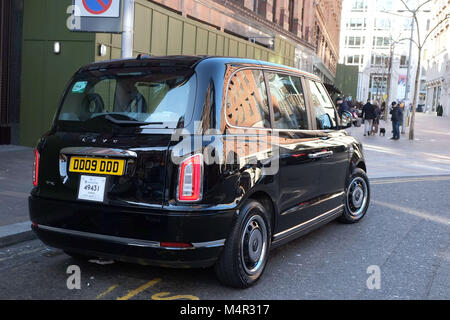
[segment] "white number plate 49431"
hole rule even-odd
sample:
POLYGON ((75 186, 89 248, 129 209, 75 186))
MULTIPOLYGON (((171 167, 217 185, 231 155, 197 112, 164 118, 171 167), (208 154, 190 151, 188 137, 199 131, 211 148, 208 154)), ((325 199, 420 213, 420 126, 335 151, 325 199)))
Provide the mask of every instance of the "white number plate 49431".
POLYGON ((87 200, 92 201, 103 202, 104 198, 105 189, 106 177, 91 176, 81 175, 78 195, 78 199, 87 200))

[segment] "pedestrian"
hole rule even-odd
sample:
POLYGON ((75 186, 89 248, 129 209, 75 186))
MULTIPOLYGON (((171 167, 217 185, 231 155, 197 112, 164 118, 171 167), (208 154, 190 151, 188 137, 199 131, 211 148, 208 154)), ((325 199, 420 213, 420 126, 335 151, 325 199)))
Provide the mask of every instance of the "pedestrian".
POLYGON ((339 117, 343 118, 342 117, 342 115, 344 111, 350 112, 350 108, 344 98, 338 97, 336 101, 336 103, 338 110, 339 117))
POLYGON ((437 114, 437 116, 441 116, 442 118, 443 114, 443 108, 441 104, 439 104, 436 110, 437 114))
POLYGON ((400 125, 403 119, 403 112, 400 106, 400 104, 395 103, 397 102, 392 102, 392 107, 390 112, 393 130, 393 137, 390 138, 397 141, 400 137, 400 125))
POLYGON ((375 117, 373 121, 373 127, 372 134, 376 135, 378 132, 379 122, 381 113, 381 109, 378 101, 374 101, 374 109, 375 117))
POLYGON ((375 117, 375 115, 374 106, 370 103, 370 99, 368 99, 366 104, 363 106, 362 113, 362 118, 364 122, 364 136, 368 135, 370 136, 372 132, 373 128, 373 121, 375 117))
POLYGON ((381 105, 381 112, 380 119, 386 120, 384 118, 386 107, 386 101, 383 101, 381 105))

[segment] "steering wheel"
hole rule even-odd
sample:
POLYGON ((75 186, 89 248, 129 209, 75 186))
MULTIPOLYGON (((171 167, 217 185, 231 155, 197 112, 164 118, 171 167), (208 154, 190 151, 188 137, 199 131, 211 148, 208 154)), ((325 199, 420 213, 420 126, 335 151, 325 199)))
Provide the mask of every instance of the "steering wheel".
POLYGON ((141 93, 137 93, 136 95, 131 101, 128 106, 128 108, 130 112, 141 113, 146 113, 147 111, 147 105, 146 101, 144 97, 141 93))
POLYGON ((95 93, 89 93, 83 98, 82 105, 83 114, 82 118, 89 119, 92 114, 97 113, 102 113, 104 110, 104 103, 102 98, 99 94, 95 93))

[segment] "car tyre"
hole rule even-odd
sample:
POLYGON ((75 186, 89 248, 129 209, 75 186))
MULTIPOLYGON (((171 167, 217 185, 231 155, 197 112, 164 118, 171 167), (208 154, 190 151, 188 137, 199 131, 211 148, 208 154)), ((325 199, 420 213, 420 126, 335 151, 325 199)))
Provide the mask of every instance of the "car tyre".
POLYGON ((270 249, 271 239, 271 230, 269 214, 262 204, 254 200, 249 200, 242 208, 222 251, 218 261, 215 265, 215 271, 219 281, 225 285, 237 288, 246 288, 256 283, 263 273, 267 262, 270 249))
POLYGON ((344 211, 342 215, 337 219, 340 222, 348 224, 359 222, 365 215, 368 209, 370 202, 370 187, 369 180, 365 172, 359 168, 355 168, 346 183, 344 205, 344 211))

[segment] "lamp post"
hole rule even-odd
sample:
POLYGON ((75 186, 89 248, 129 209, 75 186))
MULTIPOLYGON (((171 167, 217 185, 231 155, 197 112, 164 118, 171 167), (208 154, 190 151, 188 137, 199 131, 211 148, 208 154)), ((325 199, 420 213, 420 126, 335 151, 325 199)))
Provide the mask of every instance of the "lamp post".
POLYGON ((393 39, 391 37, 390 49, 389 64, 388 68, 387 85, 386 95, 387 97, 385 104, 384 116, 384 120, 387 121, 388 119, 388 112, 390 99, 391 89, 392 69, 393 66, 394 50, 396 42, 391 40, 393 39))
MULTIPOLYGON (((410 27, 411 27, 410 41, 409 48, 408 63, 407 70, 406 83, 404 99, 404 111, 406 111, 406 113, 403 117, 402 122, 402 126, 401 133, 404 134, 406 125, 406 120, 409 116, 410 109, 409 111, 407 104, 408 98, 410 91, 410 85, 411 63, 412 49, 414 33, 414 28, 415 16, 417 12, 416 10, 411 18, 411 23, 410 27)), ((404 10, 398 10, 398 12, 404 12, 404 10)))
POLYGON ((123 7, 123 26, 122 39, 121 58, 129 58, 133 56, 133 43, 134 21, 134 15, 135 7, 134 0, 124 0, 123 7))

